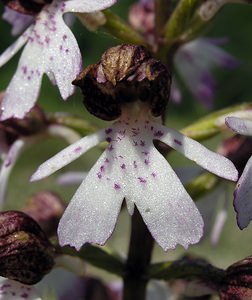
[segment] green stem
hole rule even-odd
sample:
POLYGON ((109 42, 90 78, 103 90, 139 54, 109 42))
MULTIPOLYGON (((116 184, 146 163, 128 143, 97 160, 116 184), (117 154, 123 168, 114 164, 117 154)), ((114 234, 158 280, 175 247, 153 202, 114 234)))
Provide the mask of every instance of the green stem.
POLYGON ((168 22, 165 27, 165 37, 168 41, 171 40, 178 38, 188 27, 193 16, 196 10, 200 5, 203 1, 201 0, 181 0, 173 12, 168 22))
POLYGON ((132 223, 130 243, 129 247, 128 258, 126 264, 126 270, 125 274, 123 278, 124 283, 123 296, 123 300, 133 300, 131 299, 144 300, 146 293, 146 288, 148 281, 148 277, 146 276, 146 272, 148 268, 150 263, 153 246, 153 239, 141 217, 140 213, 136 209, 132 218, 132 223))
POLYGON ((106 248, 101 248, 94 246, 90 245, 86 245, 88 246, 82 247, 80 251, 77 251, 73 248, 66 246, 62 248, 58 246, 58 248, 56 245, 56 254, 63 254, 78 257, 94 266, 102 269, 119 276, 123 276, 124 272, 124 264, 120 257, 119 257, 110 251, 106 248))
POLYGON ((174 262, 157 263, 150 266, 149 270, 149 274, 150 278, 160 279, 167 280, 181 279, 190 280, 197 280, 209 282, 213 282, 217 285, 223 281, 225 275, 225 271, 221 269, 215 267, 208 263, 204 260, 200 259, 194 259, 186 257, 174 262))
POLYGON ((157 38, 163 35, 164 31, 164 26, 169 16, 170 2, 170 0, 155 0, 155 33, 157 38))
POLYGON ((113 36, 119 39, 124 42, 139 45, 145 45, 146 47, 146 43, 143 37, 129 25, 125 22, 118 16, 114 14, 110 11, 108 10, 104 10, 103 12, 106 18, 106 22, 103 27, 103 28, 113 36))

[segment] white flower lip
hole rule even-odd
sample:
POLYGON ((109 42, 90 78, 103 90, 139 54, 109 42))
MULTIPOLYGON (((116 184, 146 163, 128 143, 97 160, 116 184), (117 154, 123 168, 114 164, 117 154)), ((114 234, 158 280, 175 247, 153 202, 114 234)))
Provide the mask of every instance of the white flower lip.
MULTIPOLYGON (((34 105, 38 97, 43 74, 47 74, 51 81, 58 86, 61 95, 64 100, 74 93, 74 87, 71 83, 79 73, 82 67, 82 60, 79 48, 74 36, 69 28, 64 22, 62 17, 64 13, 71 12, 82 12, 89 13, 104 9, 114 4, 117 0, 73 0, 67 1, 55 0, 50 4, 45 6, 25 32, 19 37, 17 41, 2 53, 0 57, 0 66, 4 65, 10 59, 26 44, 23 51, 16 71, 6 91, 2 105, 1 121, 11 117, 22 118, 34 105)), ((14 22, 11 23, 15 26, 14 22)))
POLYGON ((197 208, 175 173, 165 159, 153 145, 153 140, 159 140, 169 145, 208 170, 230 180, 237 180, 237 171, 232 163, 227 159, 218 154, 214 153, 198 143, 173 130, 148 120, 123 117, 108 128, 86 137, 68 147, 41 165, 32 177, 33 181, 46 177, 75 159, 89 149, 103 140, 107 140, 108 146, 86 177, 73 197, 60 222, 58 230, 60 245, 69 244, 79 250, 86 243, 95 243, 103 245, 112 233, 124 198, 125 198, 129 213, 133 214, 135 206, 139 211, 146 225, 157 242, 164 250, 174 249, 178 243, 186 248, 191 244, 198 243, 203 233, 203 220, 197 208))

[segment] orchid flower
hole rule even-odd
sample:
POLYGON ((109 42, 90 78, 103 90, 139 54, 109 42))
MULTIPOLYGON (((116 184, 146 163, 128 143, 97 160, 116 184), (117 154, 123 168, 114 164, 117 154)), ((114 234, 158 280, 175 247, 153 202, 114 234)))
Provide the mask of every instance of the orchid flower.
POLYGON ((176 244, 180 244, 187 248, 189 244, 195 244, 201 239, 203 228, 203 220, 194 203, 186 191, 175 173, 165 159, 153 145, 153 140, 158 140, 170 146, 201 166, 217 175, 233 181, 237 180, 237 172, 233 164, 226 158, 207 149, 197 142, 172 129, 164 127, 150 117, 146 106, 139 106, 135 115, 131 105, 126 105, 120 118, 112 126, 85 137, 65 149, 41 165, 32 177, 32 181, 42 179, 63 167, 79 157, 93 147, 104 140, 108 141, 108 146, 86 177, 73 197, 59 224, 58 230, 59 240, 61 245, 69 244, 77 249, 86 243, 95 243, 103 245, 112 233, 124 198, 130 215, 132 215, 136 206, 151 233, 161 247, 166 250, 175 248, 176 244))
POLYGON ((23 299, 30 300, 41 300, 41 299, 37 294, 33 287, 8 279, 1 278, 0 285, 0 300, 25 300, 23 299))
POLYGON ((18 68, 7 89, 2 104, 2 112, 1 119, 4 120, 11 117, 22 118, 33 106, 38 97, 43 74, 46 73, 52 83, 58 86, 61 95, 64 100, 74 93, 74 88, 71 82, 81 70, 82 64, 82 60, 80 51, 74 36, 62 19, 63 14, 70 12, 89 13, 107 8, 115 3, 115 0, 70 0, 68 1, 54 0, 51 4, 45 5, 36 17, 32 23, 17 40, 14 44, 9 47, 0 57, 0 67, 7 62, 26 44, 19 61, 18 68))
MULTIPOLYGON (((252 193, 252 157, 250 157, 238 182, 234 194, 234 206, 237 216, 237 222, 240 229, 247 227, 252 218, 252 203, 251 199, 252 193)), ((246 120, 241 119, 236 117, 226 117, 226 125, 231 129, 238 134, 249 136, 252 136, 252 121, 246 120)))
MULTIPOLYGON (((232 56, 217 46, 223 42, 222 39, 214 39, 200 38, 186 44, 179 48, 174 59, 174 67, 178 75, 182 80, 195 98, 207 107, 211 107, 212 106, 217 84, 215 79, 211 72, 212 68, 219 67, 232 69, 238 66, 238 61, 232 56)), ((178 87, 178 81, 175 80, 172 87, 171 96, 177 103, 181 97, 178 87)))

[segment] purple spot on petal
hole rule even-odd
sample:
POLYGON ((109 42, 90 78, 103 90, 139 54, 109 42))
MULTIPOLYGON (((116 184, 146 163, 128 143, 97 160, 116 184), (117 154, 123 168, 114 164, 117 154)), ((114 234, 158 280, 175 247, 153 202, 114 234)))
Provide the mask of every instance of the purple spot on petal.
POLYGON ((105 167, 103 165, 100 167, 100 171, 103 172, 105 171, 105 167))
POLYGON ((106 140, 109 144, 112 140, 111 137, 107 137, 106 140))
POLYGON ((102 178, 102 174, 99 172, 98 174, 97 172, 97 176, 100 180, 102 178))
POLYGON ((63 36, 63 40, 66 41, 67 37, 67 35, 65 33, 63 36))
POLYGON ((28 299, 29 295, 26 293, 24 293, 20 295, 21 298, 28 299))
POLYGON ((81 152, 79 151, 83 148, 80 146, 79 146, 73 150, 75 151, 73 152, 77 152, 75 153, 81 152))
POLYGON ((105 160, 105 163, 109 163, 109 159, 107 157, 105 160))
POLYGON ((154 177, 154 178, 158 175, 154 172, 151 173, 152 177, 154 177))
POLYGON ((174 139, 174 141, 177 145, 182 146, 182 142, 176 139, 174 139))
POLYGON ((112 131, 112 129, 111 128, 107 128, 105 131, 106 134, 110 134, 112 131))
POLYGON ((133 162, 134 168, 137 168, 137 162, 135 161, 133 162))
POLYGON ((5 161, 4 165, 5 167, 9 167, 12 163, 12 159, 10 158, 9 158, 5 161))
POLYGON ((145 159, 144 162, 146 165, 149 165, 150 162, 149 159, 145 159))
POLYGON ((140 146, 145 146, 145 141, 141 140, 140 141, 140 146))
POLYGON ((133 146, 137 146, 138 145, 137 141, 134 141, 133 139, 133 146))
POLYGON ((112 143, 110 146, 109 144, 108 151, 112 151, 114 149, 112 143))
POLYGON ((159 130, 157 131, 155 131, 154 134, 155 137, 162 137, 163 136, 163 132, 159 130))
POLYGON ((123 163, 120 167, 122 168, 120 169, 126 169, 126 165, 124 164, 123 163))
POLYGON ((121 186, 119 184, 115 183, 114 186, 115 191, 116 190, 120 190, 121 188, 121 186))
POLYGON ((146 183, 146 179, 145 179, 142 177, 138 177, 139 182, 142 183, 146 183))

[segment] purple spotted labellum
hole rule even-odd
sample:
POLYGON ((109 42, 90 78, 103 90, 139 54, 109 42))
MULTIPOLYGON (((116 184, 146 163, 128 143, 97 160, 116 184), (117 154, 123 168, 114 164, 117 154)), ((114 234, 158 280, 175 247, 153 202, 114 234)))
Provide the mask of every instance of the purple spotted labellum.
POLYGON ((2 278, 0 278, 0 300, 41 300, 41 299, 38 295, 33 287, 8 279, 2 278))
POLYGON ((11 117, 22 118, 34 105, 38 97, 43 74, 47 74, 53 84, 58 86, 61 95, 63 99, 67 99, 74 92, 74 88, 71 83, 81 70, 82 64, 82 60, 80 51, 74 36, 63 20, 62 16, 68 12, 89 13, 104 9, 114 4, 116 0, 95 0, 91 1, 87 0, 71 0, 67 1, 55 0, 47 5, 43 6, 42 10, 37 14, 32 23, 17 40, 14 44, 9 47, 0 57, 0 67, 7 62, 26 44, 20 58, 17 70, 10 83, 6 91, 1 108, 2 108, 1 120, 5 120, 11 117))
POLYGON ((178 243, 187 248, 189 244, 197 243, 202 236, 203 226, 203 221, 199 212, 177 176, 165 159, 153 145, 153 140, 159 140, 178 151, 204 168, 217 175, 233 181, 237 180, 237 172, 233 164, 227 159, 207 149, 197 142, 172 129, 159 124, 151 115, 149 107, 146 103, 135 103, 121 106, 122 113, 119 119, 110 127, 83 138, 65 149, 41 165, 32 177, 32 181, 44 178, 76 159, 91 148, 104 140, 108 141, 107 148, 90 171, 77 191, 65 212, 59 224, 58 232, 60 244, 64 245, 69 244, 77 249, 86 243, 95 243, 103 245, 113 232, 123 199, 126 200, 128 210, 131 216, 136 206, 154 238, 164 250, 173 249, 178 243))
MULTIPOLYGON (((247 227, 252 218, 252 203, 251 199, 252 195, 252 155, 248 161, 240 178, 237 184, 234 194, 234 206, 237 216, 237 222, 240 229, 247 227)), ((252 121, 246 120, 241 119, 236 117, 226 117, 226 125, 232 130, 238 134, 252 136, 252 121)))

